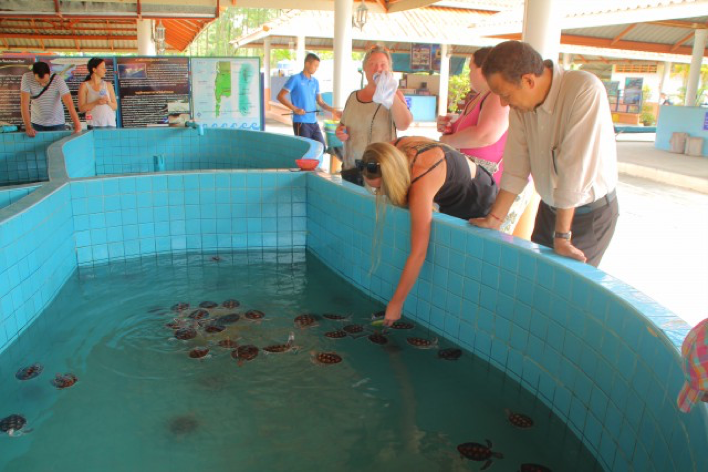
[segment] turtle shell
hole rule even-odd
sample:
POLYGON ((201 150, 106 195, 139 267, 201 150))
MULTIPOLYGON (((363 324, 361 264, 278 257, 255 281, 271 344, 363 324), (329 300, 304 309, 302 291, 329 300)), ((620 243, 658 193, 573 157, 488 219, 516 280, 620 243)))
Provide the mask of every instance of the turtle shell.
POLYGON ((22 416, 17 414, 12 414, 0 420, 0 431, 7 433, 11 431, 18 431, 22 429, 26 423, 26 419, 22 416))
POLYGON ((457 450, 466 458, 473 461, 485 461, 491 458, 492 454, 492 451, 490 447, 477 443, 471 442, 467 442, 469 443, 464 443, 457 446, 457 450))
POLYGON ((388 338, 384 335, 380 333, 377 332, 372 334, 368 336, 368 338, 372 343, 380 345, 384 345, 388 343, 388 338))
POLYGON ((209 323, 211 324, 207 324, 204 328, 204 331, 208 333, 218 333, 223 331, 227 328, 225 326, 220 324, 214 323, 209 323))
POLYGON ((228 309, 232 309, 236 308, 240 306, 240 302, 237 300, 233 299, 229 299, 225 301, 224 301, 221 306, 228 309))
POLYGON ((203 309, 197 309, 199 310, 195 310, 188 315, 188 317, 192 319, 199 320, 206 318, 209 316, 209 312, 203 309))
POLYGON ((232 313, 219 317, 216 321, 220 324, 231 324, 236 322, 240 319, 240 315, 237 313, 232 313))
POLYGON ((346 332, 342 330, 335 330, 337 331, 332 331, 324 333, 324 336, 330 338, 335 339, 339 339, 343 338, 347 336, 347 332, 346 332))
POLYGON ((192 328, 183 328, 179 329, 175 332, 174 337, 181 340, 187 340, 195 338, 197 334, 196 330, 192 328))
POLYGON ((294 322, 296 326, 301 328, 305 328, 313 326, 317 322, 316 318, 312 315, 308 314, 303 314, 294 318, 294 322))
POLYGON ((542 465, 531 463, 525 463, 520 465, 519 472, 553 472, 548 468, 542 465))
POLYGON ((362 325, 356 324, 351 324, 353 325, 348 325, 343 327, 342 329, 346 332, 350 334, 355 334, 363 332, 364 329, 362 325))
POLYGON ((263 318, 264 318, 265 314, 261 311, 257 310, 250 310, 245 313, 244 317, 250 320, 259 320, 263 318))
POLYGON ((189 353, 189 357, 195 359, 199 359, 205 357, 209 352, 209 348, 193 348, 189 353))
POLYGON ((165 324, 165 327, 175 330, 182 328, 186 326, 184 320, 180 319, 174 319, 174 320, 170 322, 165 324))
POLYGON ((432 341, 428 339, 416 337, 408 337, 406 340, 409 344, 417 348, 429 348, 435 345, 436 341, 432 341))
POLYGON ((442 359, 452 361, 456 360, 460 358, 462 354, 462 350, 455 348, 445 348, 447 349, 442 349, 438 351, 438 357, 442 359))
POLYGON ((234 349, 238 347, 238 345, 236 341, 228 338, 227 339, 223 339, 218 342, 218 346, 225 348, 230 348, 234 349))
POLYGON ((18 370, 15 375, 16 378, 23 381, 32 379, 40 375, 43 371, 43 367, 40 363, 36 363, 26 367, 24 367, 18 370))
POLYGON ((213 256, 212 255, 211 260, 215 262, 220 262, 222 260, 220 256, 213 256))
POLYGON ((342 361, 342 357, 338 354, 334 352, 318 352, 313 354, 312 358, 315 363, 323 365, 330 365, 339 363, 342 361))
POLYGON ((55 378, 51 380, 51 384, 55 387, 61 389, 68 388, 74 385, 78 380, 74 374, 70 373, 66 373, 65 375, 57 374, 55 378))
POLYGON ((415 328, 414 324, 408 322, 400 321, 395 321, 391 326, 392 329, 403 330, 409 330, 415 328))
POLYGON ((337 314, 328 313, 321 315, 325 318, 329 320, 337 321, 341 321, 349 319, 349 318, 350 317, 337 314))
POLYGON ((279 344, 277 345, 272 345, 264 347, 263 350, 267 352, 274 353, 280 353, 285 352, 291 349, 293 345, 285 344, 279 344))
POLYGON ((526 415, 521 413, 506 410, 507 418, 510 423, 514 426, 520 429, 528 429, 533 427, 534 423, 533 419, 526 415))
POLYGON ((244 345, 240 346, 231 353, 232 358, 237 359, 241 359, 246 361, 250 361, 257 357, 259 352, 258 346, 250 345, 244 345))
POLYGON ((188 302, 179 302, 174 305, 171 308, 172 311, 180 312, 186 310, 191 306, 188 302))
POLYGON ((210 309, 215 308, 219 306, 218 304, 212 301, 202 301, 199 305, 199 307, 207 309, 210 309))

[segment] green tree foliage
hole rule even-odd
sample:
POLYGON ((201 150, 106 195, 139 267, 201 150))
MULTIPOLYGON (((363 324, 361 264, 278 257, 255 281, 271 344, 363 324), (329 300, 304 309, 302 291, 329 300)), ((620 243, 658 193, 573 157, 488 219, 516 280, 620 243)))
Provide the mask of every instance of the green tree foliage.
MULTIPOLYGON (((702 65, 701 69, 698 88, 696 93, 697 103, 702 103, 706 98, 706 92, 708 92, 708 65, 702 65)), ((690 68, 690 64, 673 64, 672 69, 670 73, 671 77, 681 77, 684 84, 687 84, 690 68)), ((679 88, 679 92, 676 96, 681 103, 685 103, 686 85, 679 88)))
POLYGON ((469 68, 468 62, 466 61, 462 71, 459 75, 451 76, 449 81, 448 90, 448 111, 453 112, 457 111, 457 107, 458 101, 464 100, 466 94, 470 91, 469 68))

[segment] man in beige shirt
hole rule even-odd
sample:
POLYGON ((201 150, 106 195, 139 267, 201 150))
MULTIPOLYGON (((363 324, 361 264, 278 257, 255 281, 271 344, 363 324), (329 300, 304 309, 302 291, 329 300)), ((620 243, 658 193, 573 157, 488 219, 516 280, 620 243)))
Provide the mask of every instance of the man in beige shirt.
POLYGON ((476 226, 498 229, 516 195, 522 191, 530 174, 541 199, 532 237, 533 242, 552 248, 558 254, 598 266, 613 236, 618 215, 618 207, 615 191, 617 180, 616 147, 610 109, 604 86, 594 75, 583 71, 565 71, 549 61, 543 61, 539 53, 524 42, 508 41, 499 44, 491 51, 483 66, 483 72, 492 91, 500 96, 503 105, 509 104, 511 108, 509 133, 503 158, 505 166, 500 186, 501 190, 487 217, 470 220, 476 226))

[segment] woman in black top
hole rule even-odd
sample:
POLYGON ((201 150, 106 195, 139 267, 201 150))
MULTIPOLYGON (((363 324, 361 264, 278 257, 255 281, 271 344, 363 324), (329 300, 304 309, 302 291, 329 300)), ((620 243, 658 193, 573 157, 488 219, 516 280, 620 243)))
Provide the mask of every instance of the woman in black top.
POLYGON ((411 215, 411 252, 408 257, 395 292, 387 306, 384 324, 389 325, 400 318, 403 304, 410 290, 415 283, 426 256, 432 221, 433 203, 438 204, 440 212, 464 219, 486 216, 499 191, 490 173, 468 159, 460 152, 441 143, 421 137, 400 138, 393 143, 375 143, 368 146, 361 159, 355 163, 363 175, 366 186, 372 189, 377 196, 377 214, 383 203, 382 196, 386 196, 391 203, 397 206, 408 207, 411 215))

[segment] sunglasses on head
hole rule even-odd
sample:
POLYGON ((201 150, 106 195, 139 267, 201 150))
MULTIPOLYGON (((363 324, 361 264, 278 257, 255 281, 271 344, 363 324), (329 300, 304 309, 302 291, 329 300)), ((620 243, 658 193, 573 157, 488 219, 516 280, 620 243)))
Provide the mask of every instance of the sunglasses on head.
POLYGON ((360 159, 356 159, 355 162, 356 167, 361 173, 365 170, 370 174, 378 174, 380 171, 380 163, 373 161, 365 162, 360 159))

